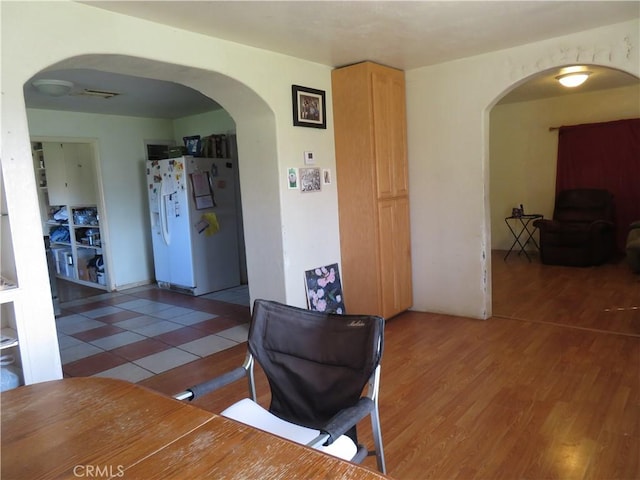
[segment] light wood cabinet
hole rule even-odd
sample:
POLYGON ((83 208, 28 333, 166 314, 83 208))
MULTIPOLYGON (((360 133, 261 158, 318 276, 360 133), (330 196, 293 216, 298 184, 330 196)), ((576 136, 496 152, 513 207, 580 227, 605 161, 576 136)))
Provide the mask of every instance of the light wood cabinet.
POLYGON ((332 89, 336 154, 336 175, 338 194, 343 288, 346 308, 349 313, 375 314, 389 318, 409 308, 413 304, 412 293, 410 232, 406 138, 405 72, 369 62, 364 62, 334 70, 332 74, 332 89))
POLYGON ((408 184, 406 155, 406 116, 404 76, 402 72, 396 72, 382 71, 372 68, 371 75, 371 86, 373 117, 374 160, 376 167, 377 193, 379 198, 386 198, 408 195, 408 184))

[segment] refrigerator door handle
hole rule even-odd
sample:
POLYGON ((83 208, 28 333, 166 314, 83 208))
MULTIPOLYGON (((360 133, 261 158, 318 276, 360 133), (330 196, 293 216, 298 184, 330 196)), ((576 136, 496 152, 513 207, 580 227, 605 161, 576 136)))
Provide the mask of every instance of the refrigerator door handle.
POLYGON ((211 167, 211 172, 206 172, 206 174, 212 199, 213 207, 217 207, 215 200, 215 192, 213 182, 213 175, 214 169, 215 167, 216 171, 218 170, 214 162, 211 167))
POLYGON ((167 206, 166 202, 170 200, 170 196, 162 193, 158 197, 159 202, 160 222, 160 229, 163 240, 166 245, 170 245, 170 234, 168 225, 167 210, 167 206))

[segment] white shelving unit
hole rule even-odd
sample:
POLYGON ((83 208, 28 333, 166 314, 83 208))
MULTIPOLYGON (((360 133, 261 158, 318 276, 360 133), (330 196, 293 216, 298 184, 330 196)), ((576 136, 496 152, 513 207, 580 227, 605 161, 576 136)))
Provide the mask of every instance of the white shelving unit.
MULTIPOLYGON (((0 356, 12 355, 16 361, 17 367, 21 365, 19 345, 19 337, 17 332, 16 315, 16 302, 19 298, 20 291, 18 287, 13 251, 13 245, 10 218, 6 206, 6 199, 3 179, 0 170, 0 243, 2 247, 0 255, 0 356)), ((21 381, 24 384, 24 376, 20 371, 21 381)))
POLYGON ((50 242, 57 277, 95 288, 107 289, 107 278, 99 220, 100 216, 96 205, 71 206, 66 205, 50 207, 50 217, 45 224, 50 242), (60 216, 61 212, 65 212, 66 220, 54 220, 54 215, 60 216))
POLYGON ((35 180, 37 173, 32 162, 31 146, 28 140, 24 140, 10 132, 2 131, 3 148, 13 153, 3 157, 0 163, 0 279, 0 334, 12 339, 6 342, 0 341, 0 354, 14 356, 13 370, 18 372, 19 382, 28 385, 62 378, 62 368, 46 259, 43 241, 38 201, 40 190, 35 180))
POLYGON ((46 165, 44 159, 44 152, 42 142, 32 142, 32 154, 38 197, 38 204, 43 226, 43 236, 46 231, 45 225, 47 221, 47 211, 49 203, 48 188, 46 172, 46 165))

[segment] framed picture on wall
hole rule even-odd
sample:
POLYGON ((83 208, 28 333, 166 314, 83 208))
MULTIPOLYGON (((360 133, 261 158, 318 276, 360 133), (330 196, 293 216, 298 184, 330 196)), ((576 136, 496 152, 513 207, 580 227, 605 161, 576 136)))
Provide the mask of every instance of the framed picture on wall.
POLYGON ((299 168, 299 176, 300 188, 302 192, 317 192, 321 190, 321 175, 320 168, 299 168))
POLYGON ((298 189, 298 172, 297 168, 288 168, 287 174, 287 178, 288 188, 291 189, 298 189))
POLYGON ((329 185, 332 183, 331 178, 331 170, 327 169, 323 169, 322 174, 323 181, 323 185, 329 185))
POLYGON ((299 126, 326 129, 326 114, 325 91, 315 89, 292 84, 293 126, 299 126))

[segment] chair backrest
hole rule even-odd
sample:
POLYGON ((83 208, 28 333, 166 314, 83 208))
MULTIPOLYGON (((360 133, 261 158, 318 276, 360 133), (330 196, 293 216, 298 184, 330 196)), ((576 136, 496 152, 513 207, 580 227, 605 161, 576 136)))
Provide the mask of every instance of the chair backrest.
POLYGON ((341 409, 355 404, 361 396, 364 387, 380 362, 383 348, 384 319, 376 316, 330 314, 307 310, 266 300, 255 300, 248 342, 249 350, 266 374, 270 385, 272 398, 270 408, 271 412, 287 421, 316 428, 326 422, 341 409))
POLYGON ((573 223, 589 223, 598 220, 614 221, 614 214, 613 195, 605 189, 571 189, 559 192, 556 198, 554 213, 554 220, 562 222, 573 223))

